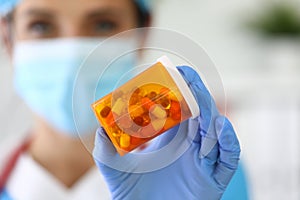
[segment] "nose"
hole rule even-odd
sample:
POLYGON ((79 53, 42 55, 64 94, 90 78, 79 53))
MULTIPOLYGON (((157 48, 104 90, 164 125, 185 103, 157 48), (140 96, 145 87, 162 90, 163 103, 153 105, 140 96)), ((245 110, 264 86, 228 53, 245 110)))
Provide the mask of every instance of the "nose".
POLYGON ((62 19, 60 23, 60 33, 59 37, 82 37, 87 36, 85 37, 91 36, 91 34, 86 24, 87 23, 82 22, 82 20, 78 17, 67 17, 63 19, 62 19))
POLYGON ((89 36, 86 30, 78 25, 79 24, 73 23, 71 23, 67 25, 61 30, 60 37, 67 37, 65 38, 72 37, 78 37, 89 36))

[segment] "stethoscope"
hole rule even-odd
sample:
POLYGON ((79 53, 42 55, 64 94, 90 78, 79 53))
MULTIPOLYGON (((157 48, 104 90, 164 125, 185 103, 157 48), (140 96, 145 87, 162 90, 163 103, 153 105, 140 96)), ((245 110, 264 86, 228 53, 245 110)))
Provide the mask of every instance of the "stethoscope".
POLYGON ((16 164, 22 153, 23 153, 27 151, 31 142, 31 139, 27 138, 18 148, 13 151, 3 169, 0 174, 0 194, 2 194, 3 193, 7 182, 16 164))

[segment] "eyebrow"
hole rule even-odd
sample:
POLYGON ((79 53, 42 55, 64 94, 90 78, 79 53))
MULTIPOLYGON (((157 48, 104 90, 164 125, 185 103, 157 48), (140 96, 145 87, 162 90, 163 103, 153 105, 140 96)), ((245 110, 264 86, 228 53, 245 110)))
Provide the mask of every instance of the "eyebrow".
MULTIPOLYGON (((109 8, 97 8, 99 9, 94 9, 88 12, 89 13, 85 16, 87 19, 92 18, 107 16, 113 16, 117 17, 123 14, 122 10, 109 8)), ((52 18, 55 16, 52 11, 48 9, 36 8, 32 8, 21 14, 23 16, 29 17, 40 16, 38 17, 52 18)))
POLYGON ((120 16, 122 13, 123 12, 117 9, 106 8, 104 9, 95 9, 91 11, 89 11, 89 13, 85 16, 88 18, 93 18, 101 16, 120 16))
POLYGON ((37 16, 51 18, 55 15, 53 15, 51 10, 42 9, 32 8, 34 9, 30 9, 22 14, 24 16, 37 16))

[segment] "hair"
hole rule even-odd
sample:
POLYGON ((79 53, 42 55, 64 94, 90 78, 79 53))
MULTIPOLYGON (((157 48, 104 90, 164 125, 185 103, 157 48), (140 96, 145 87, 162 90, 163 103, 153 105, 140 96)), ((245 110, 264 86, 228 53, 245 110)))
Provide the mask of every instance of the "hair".
MULTIPOLYGON (((138 21, 137 20, 137 25, 140 29, 140 27, 145 27, 149 25, 150 21, 150 17, 151 15, 149 11, 144 11, 137 5, 139 4, 134 3, 135 8, 137 13, 138 21)), ((5 20, 10 24, 13 22, 13 15, 14 11, 12 11, 2 17, 5 20)))
POLYGON ((137 3, 134 3, 137 13, 138 21, 138 26, 139 28, 148 26, 150 22, 150 12, 146 11, 144 11, 139 7, 137 3))
POLYGON ((4 33, 5 37, 5 40, 7 40, 11 42, 12 42, 12 30, 13 24, 12 26, 13 18, 13 12, 9 12, 9 13, 5 15, 0 17, 1 22, 5 24, 5 28, 7 32, 8 31, 5 35, 4 33))

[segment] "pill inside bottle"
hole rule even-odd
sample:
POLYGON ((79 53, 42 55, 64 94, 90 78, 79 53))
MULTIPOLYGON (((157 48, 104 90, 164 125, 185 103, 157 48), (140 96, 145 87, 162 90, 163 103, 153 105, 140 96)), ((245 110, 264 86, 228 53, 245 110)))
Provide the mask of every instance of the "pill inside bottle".
POLYGON ((171 128, 188 119, 199 115, 199 107, 194 97, 186 83, 180 74, 167 57, 162 57, 153 65, 111 93, 92 104, 92 108, 99 122, 106 132, 116 149, 118 153, 122 156, 132 151, 145 143, 162 134, 171 128))

